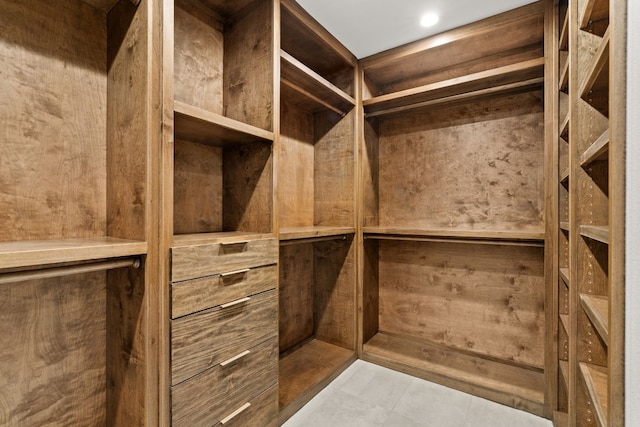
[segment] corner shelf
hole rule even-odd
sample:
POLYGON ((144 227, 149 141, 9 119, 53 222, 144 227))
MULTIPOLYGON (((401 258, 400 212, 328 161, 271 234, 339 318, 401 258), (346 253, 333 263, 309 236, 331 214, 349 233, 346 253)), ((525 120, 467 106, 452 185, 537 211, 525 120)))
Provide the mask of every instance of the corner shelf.
POLYGON ((367 116, 372 116, 402 111, 408 109, 430 105, 435 102, 441 102, 454 101, 516 90, 530 89, 534 87, 540 87, 544 80, 539 79, 543 76, 544 58, 537 58, 531 60, 438 82, 375 97, 362 101, 367 116))
POLYGON ((32 269, 47 265, 77 263, 96 260, 143 255, 147 253, 147 243, 143 241, 137 241, 106 237, 99 237, 95 238, 64 239, 50 240, 6 242, 0 243, 0 270, 11 269, 32 269))
POLYGON ((609 226, 594 226, 580 225, 580 234, 583 236, 593 240, 598 241, 605 244, 609 244, 609 226))
POLYGON ((241 144, 255 142, 271 142, 274 138, 273 132, 243 123, 187 104, 179 101, 174 101, 175 138, 187 140, 204 144, 218 146, 223 146, 231 144, 241 144))
POLYGON ((310 226, 308 227, 286 227, 280 228, 279 237, 281 242, 286 241, 305 240, 323 238, 338 238, 346 235, 355 234, 355 227, 322 226, 310 226))
POLYGON ((289 88, 294 90, 305 97, 319 108, 327 108, 339 114, 344 115, 355 106, 355 99, 347 94, 343 91, 295 58, 283 50, 281 50, 281 83, 289 88))
POLYGON ((525 231, 503 230, 471 230, 424 228, 392 227, 381 226, 364 227, 363 231, 366 239, 416 240, 435 239, 444 241, 449 240, 453 241, 460 240, 483 243, 483 242, 499 244, 512 242, 523 243, 528 243, 534 245, 541 243, 544 239, 544 231, 540 230, 525 231))
POLYGON ((585 386, 593 404, 594 410, 599 427, 606 427, 608 424, 608 374, 606 368, 584 363, 579 364, 585 386))
POLYGON ((583 308, 587 315, 605 343, 609 344, 608 320, 609 316, 609 303, 607 297, 585 294, 580 294, 580 301, 583 308))
POLYGON ((570 272, 569 268, 560 268, 559 270, 561 279, 566 283, 569 288, 570 285, 570 272))
POLYGON ((609 17, 609 0, 588 0, 585 5, 584 11, 582 16, 580 20, 580 28, 583 29, 587 28, 591 22, 599 21, 605 19, 609 17))
POLYGON ((580 157, 580 163, 581 167, 585 167, 593 162, 601 160, 608 160, 609 144, 609 131, 607 128, 604 132, 580 157))

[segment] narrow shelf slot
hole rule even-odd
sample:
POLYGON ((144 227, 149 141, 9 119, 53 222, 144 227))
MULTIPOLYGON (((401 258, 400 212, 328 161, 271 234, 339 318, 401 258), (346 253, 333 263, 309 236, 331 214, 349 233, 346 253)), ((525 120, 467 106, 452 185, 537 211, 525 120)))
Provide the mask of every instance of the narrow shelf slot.
POLYGON ((252 126, 184 103, 179 101, 174 101, 175 138, 211 145, 220 146, 257 142, 271 142, 274 138, 273 132, 252 126))
POLYGON ((595 161, 604 160, 608 160, 609 144, 609 130, 607 129, 580 157, 580 166, 585 167, 595 161))
POLYGON ((607 30, 597 51, 593 59, 583 80, 580 85, 580 94, 583 99, 586 99, 591 91, 597 91, 608 88, 609 82, 609 53, 610 39, 609 30, 607 30))
POLYGON ((608 424, 608 373, 606 368, 584 363, 580 363, 580 370, 588 393, 593 404, 594 410, 599 427, 606 427, 608 424))
POLYGON ((560 50, 566 51, 568 49, 569 15, 569 10, 566 10, 562 26, 559 40, 559 44, 560 50))
POLYGON ((581 235, 590 239, 598 241, 602 243, 609 244, 609 226, 594 226, 580 225, 580 233, 581 235))
POLYGON ((535 81, 543 75, 544 58, 537 58, 531 60, 447 80, 397 92, 374 97, 363 102, 367 115, 385 110, 395 109, 399 107, 410 107, 414 108, 421 103, 488 89, 495 88, 520 82, 535 81))
POLYGON ((567 287, 571 286, 570 285, 570 270, 567 268, 560 268, 559 270, 561 279, 567 284, 567 287))
POLYGON ((494 244, 505 244, 511 242, 532 244, 532 242, 539 243, 544 240, 544 231, 533 230, 529 231, 521 230, 517 231, 511 230, 474 230, 442 229, 391 227, 376 226, 374 227, 364 227, 365 238, 374 239, 423 240, 428 239, 432 239, 440 241, 463 241, 494 244))
POLYGON ((580 293, 580 302, 587 315, 605 343, 609 344, 608 324, 609 312, 609 302, 607 298, 602 296, 590 295, 580 293))
POLYGON ((316 238, 334 237, 335 238, 346 235, 355 233, 355 228, 353 227, 314 226, 310 226, 308 227, 286 227, 280 228, 279 236, 281 241, 300 240, 304 240, 316 238))
POLYGON ((609 18, 609 0, 587 0, 585 5, 583 14, 580 21, 580 28, 583 29, 589 27, 590 23, 609 18))
POLYGON ((346 114, 350 110, 355 106, 355 102, 354 98, 350 96, 314 71, 283 50, 281 50, 281 78, 283 84, 303 95, 320 108, 327 108, 342 115, 346 114))
POLYGON ((147 242, 106 237, 98 237, 96 238, 69 239, 30 241, 4 242, 0 244, 0 270, 9 269, 16 269, 25 270, 53 264, 62 264, 77 263, 97 260, 144 255, 147 251, 147 242))

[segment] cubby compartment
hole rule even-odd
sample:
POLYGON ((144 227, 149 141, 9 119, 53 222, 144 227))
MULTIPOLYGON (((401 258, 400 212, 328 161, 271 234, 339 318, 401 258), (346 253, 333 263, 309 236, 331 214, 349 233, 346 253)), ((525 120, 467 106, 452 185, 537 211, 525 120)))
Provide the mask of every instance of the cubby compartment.
POLYGON ((0 56, 4 65, 0 75, 0 114, 4 123, 0 145, 0 306, 0 320, 7 329, 0 341, 0 375, 3 379, 0 389, 0 422, 9 425, 138 425, 154 417, 153 391, 148 389, 153 373, 146 344, 155 327, 147 323, 153 284, 147 266, 147 255, 156 256, 149 243, 151 197, 149 169, 151 128, 158 128, 157 113, 151 106, 153 85, 150 70, 149 1, 0 1, 0 56))
POLYGON ((353 234, 337 238, 321 238, 314 241, 297 241, 281 242, 280 251, 279 313, 280 369, 279 389, 280 393, 280 421, 284 422, 356 359, 356 297, 355 290, 356 260, 353 234))

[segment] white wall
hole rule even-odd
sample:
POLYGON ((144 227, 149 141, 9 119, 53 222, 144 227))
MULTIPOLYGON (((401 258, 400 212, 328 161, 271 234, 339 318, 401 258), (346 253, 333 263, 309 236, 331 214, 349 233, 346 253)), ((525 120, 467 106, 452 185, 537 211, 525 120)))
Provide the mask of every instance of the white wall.
POLYGON ((638 44, 640 40, 640 0, 627 0, 628 8, 628 71, 627 80, 628 84, 627 93, 627 162, 626 171, 627 175, 626 238, 626 374, 625 384, 626 390, 626 427, 640 426, 640 217, 640 102, 640 51, 638 44))

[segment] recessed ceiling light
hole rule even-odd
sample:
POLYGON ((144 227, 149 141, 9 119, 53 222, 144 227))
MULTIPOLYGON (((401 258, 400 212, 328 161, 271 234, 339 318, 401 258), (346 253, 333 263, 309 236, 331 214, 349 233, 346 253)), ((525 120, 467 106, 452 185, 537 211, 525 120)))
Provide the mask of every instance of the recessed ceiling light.
POLYGON ((424 27, 429 27, 433 26, 439 22, 439 16, 435 13, 427 13, 422 16, 422 17, 420 21, 421 26, 424 27))

